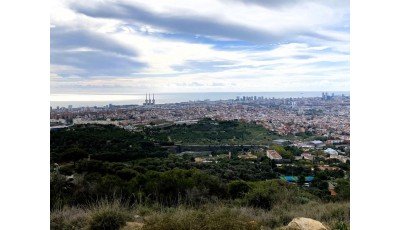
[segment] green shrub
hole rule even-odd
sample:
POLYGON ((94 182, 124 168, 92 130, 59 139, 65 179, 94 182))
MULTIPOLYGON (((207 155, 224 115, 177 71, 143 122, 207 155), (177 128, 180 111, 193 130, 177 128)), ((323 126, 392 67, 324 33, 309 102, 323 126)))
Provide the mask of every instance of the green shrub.
POLYGON ((280 180, 267 180, 269 181, 250 182, 251 189, 243 198, 243 203, 250 206, 255 207, 261 208, 269 210, 275 205, 280 204, 305 204, 312 200, 317 199, 313 195, 305 191, 301 190, 298 186, 290 184, 280 180))
POLYGON ((241 198, 251 189, 249 185, 244 181, 233 181, 228 184, 228 192, 231 198, 235 199, 237 198, 241 198))
POLYGON ((71 175, 75 172, 74 171, 75 166, 73 165, 63 165, 65 166, 61 166, 59 169, 59 173, 65 175, 71 175))
POLYGON ((58 230, 80 229, 103 230, 110 230, 119 229, 125 225, 128 220, 132 219, 131 217, 132 211, 117 198, 114 198, 109 200, 102 200, 95 203, 79 207, 70 207, 66 206, 62 209, 53 210, 51 213, 50 223, 51 229, 58 230))
POLYGON ((89 229, 94 230, 117 230, 124 226, 126 223, 126 217, 127 216, 122 213, 115 210, 102 210, 102 211, 94 213, 91 220, 89 224, 89 229))
POLYGON ((89 230, 115 230, 119 229, 124 226, 129 218, 129 214, 127 207, 122 204, 120 200, 116 199, 111 202, 104 200, 97 202, 94 206, 89 207, 90 213, 89 230))
POLYGON ((245 198, 247 204, 253 207, 257 207, 269 210, 272 208, 273 204, 273 199, 272 194, 271 194, 267 191, 259 189, 257 189, 248 193, 245 198))
POLYGON ((349 229, 348 225, 344 222, 342 221, 337 222, 335 225, 334 225, 332 229, 335 230, 349 230, 349 229))

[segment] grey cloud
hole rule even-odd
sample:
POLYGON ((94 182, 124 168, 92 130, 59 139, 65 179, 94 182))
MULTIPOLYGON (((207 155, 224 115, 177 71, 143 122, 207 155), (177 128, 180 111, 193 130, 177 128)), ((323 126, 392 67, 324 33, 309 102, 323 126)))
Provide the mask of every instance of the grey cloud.
POLYGON ((71 85, 72 84, 58 83, 52 83, 51 88, 51 94, 66 93, 87 94, 91 94, 106 93, 130 93, 133 91, 132 90, 131 86, 126 86, 118 84, 108 85, 100 84, 102 85, 96 85, 84 84, 79 82, 75 82, 71 85))
POLYGON ((262 6, 268 8, 278 8, 294 6, 294 5, 302 3, 309 3, 311 2, 319 4, 327 5, 331 7, 348 7, 350 1, 348 0, 230 0, 228 1, 236 2, 240 2, 244 4, 252 4, 262 6))
POLYGON ((66 69, 59 70, 55 73, 63 76, 67 76, 77 74, 80 76, 94 76, 117 75, 128 75, 145 66, 144 64, 130 59, 137 56, 136 51, 129 47, 123 45, 111 38, 103 34, 81 29, 76 29, 65 27, 56 27, 51 29, 51 51, 50 60, 53 65, 61 65, 70 66, 72 70, 66 69), (90 49, 87 51, 83 51, 75 50, 83 47, 90 49), (73 69, 78 69, 78 72, 73 69))
POLYGON ((310 59, 314 57, 313 55, 303 54, 305 55, 295 55, 291 56, 292 58, 299 59, 310 59))
POLYGON ((304 31, 300 31, 295 28, 290 32, 283 34, 276 34, 251 28, 245 26, 218 21, 218 18, 210 18, 197 15, 169 15, 157 14, 136 6, 119 3, 100 3, 93 6, 87 6, 80 4, 71 5, 70 7, 77 12, 92 17, 117 19, 127 21, 131 23, 135 23, 139 22, 148 24, 169 30, 172 32, 177 33, 199 35, 217 38, 227 38, 237 40, 266 44, 281 41, 287 39, 287 41, 293 41, 298 36, 304 33, 304 31))
POLYGON ((51 49, 70 49, 74 48, 85 47, 112 52, 119 54, 133 56, 137 55, 136 51, 132 50, 132 48, 123 45, 103 34, 81 29, 75 29, 64 27, 56 27, 51 29, 50 35, 51 41, 51 49))
MULTIPOLYGON (((92 17, 117 19, 132 23, 136 23, 140 22, 169 30, 173 33, 177 33, 197 35, 219 39, 224 38, 261 44, 267 44, 277 42, 295 42, 301 37, 306 37, 324 40, 336 40, 336 39, 314 32, 298 28, 293 28, 289 31, 279 34, 265 31, 261 31, 257 29, 231 23, 219 21, 218 18, 211 18, 193 14, 191 15, 167 15, 153 12, 137 6, 120 3, 99 3, 93 6, 88 6, 77 3, 70 6, 74 11, 92 17)), ((250 2, 275 5, 294 4, 293 1, 285 0, 265 1, 269 3, 263 1, 251 0, 250 2)), ((294 2, 306 2, 303 0, 297 0, 294 2)))
POLYGON ((185 64, 172 66, 173 69, 177 71, 181 71, 200 72, 204 72, 204 70, 209 71, 218 71, 231 68, 235 66, 235 62, 229 61, 187 61, 184 63, 185 64))
MULTIPOLYGON (((137 62, 125 57, 117 55, 113 53, 98 51, 73 52, 51 51, 51 63, 58 65, 65 65, 70 66, 81 69, 85 71, 79 75, 84 76, 103 76, 112 75, 114 76, 129 75, 145 66, 143 63, 137 62)), ((67 73, 57 73, 65 76, 69 74, 67 73)))
POLYGON ((297 3, 302 1, 300 0, 231 0, 229 1, 241 2, 245 4, 253 4, 268 7, 281 7, 289 5, 297 4, 297 3))

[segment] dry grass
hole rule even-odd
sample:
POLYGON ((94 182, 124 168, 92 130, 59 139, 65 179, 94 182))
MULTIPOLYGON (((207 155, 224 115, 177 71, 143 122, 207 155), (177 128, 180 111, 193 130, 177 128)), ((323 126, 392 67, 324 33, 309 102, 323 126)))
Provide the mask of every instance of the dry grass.
POLYGON ((62 209, 51 212, 51 229, 57 230, 76 229, 118 229, 125 225, 126 221, 132 219, 133 212, 130 211, 128 207, 123 204, 118 200, 109 201, 105 200, 101 200, 96 203, 89 206, 80 208, 76 207, 66 207, 62 209), (109 228, 105 227, 103 226, 109 226, 109 228))
POLYGON ((317 220, 334 229, 338 222, 343 223, 348 226, 350 222, 350 207, 348 202, 344 203, 326 203, 311 202, 301 205, 293 205, 283 204, 274 208, 264 216, 264 223, 270 228, 275 228, 284 225, 288 224, 293 218, 298 217, 304 217, 313 219, 317 220))
POLYGON ((235 230, 246 229, 274 229, 288 224, 294 217, 308 217, 322 222, 333 229, 340 223, 348 226, 350 221, 349 210, 349 203, 331 203, 323 204, 315 202, 311 202, 307 204, 291 206, 292 205, 282 205, 274 207, 271 211, 266 211, 257 208, 243 207, 232 207, 211 205, 207 205, 199 209, 195 209, 183 207, 179 207, 174 209, 155 212, 151 215, 145 218, 145 224, 143 229, 156 229, 154 230, 169 229, 184 230, 189 229, 193 230, 200 229, 231 229, 235 230))
MULTIPOLYGON (((200 207, 181 206, 177 207, 147 206, 137 206, 134 208, 129 208, 123 205, 118 201, 110 202, 102 201, 87 208, 66 208, 62 210, 58 210, 51 213, 51 229, 89 229, 101 220, 106 212, 116 218, 117 222, 123 220, 129 223, 122 229, 163 230, 173 230, 222 229, 242 230, 247 229, 275 229, 288 224, 294 217, 305 217, 314 219, 320 221, 332 229, 348 229, 350 217, 349 203, 328 203, 310 202, 302 205, 278 204, 269 211, 257 208, 247 207, 242 207, 226 204, 207 204, 200 207)), ((120 227, 115 227, 110 229, 119 229, 120 227)))
POLYGON ((229 229, 233 230, 248 229, 260 229, 261 226, 259 222, 254 221, 252 217, 240 209, 234 208, 210 206, 206 206, 199 209, 195 209, 180 207, 173 209, 154 213, 145 219, 145 223, 143 230, 151 229, 154 230, 169 229, 184 230, 189 229, 193 230, 198 229, 229 229))

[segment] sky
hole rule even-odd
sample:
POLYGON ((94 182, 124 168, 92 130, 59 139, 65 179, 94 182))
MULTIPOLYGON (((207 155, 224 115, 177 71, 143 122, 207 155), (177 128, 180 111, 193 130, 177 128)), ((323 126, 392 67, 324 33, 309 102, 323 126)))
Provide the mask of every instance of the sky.
POLYGON ((266 92, 289 91, 349 91, 350 86, 349 67, 349 0, 236 0, 148 0, 144 1, 128 0, 93 0, 89 1, 63 0, 55 0, 51 2, 50 29, 50 74, 51 94, 131 94, 189 92, 266 92))

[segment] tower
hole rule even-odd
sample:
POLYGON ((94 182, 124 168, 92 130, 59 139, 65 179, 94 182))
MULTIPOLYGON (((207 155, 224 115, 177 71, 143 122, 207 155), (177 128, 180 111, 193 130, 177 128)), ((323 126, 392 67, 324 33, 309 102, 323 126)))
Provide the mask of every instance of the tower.
POLYGON ((153 98, 152 103, 154 106, 155 103, 154 94, 153 92, 153 98))
POLYGON ((148 101, 149 101, 147 97, 147 92, 146 95, 145 103, 142 104, 144 105, 148 105, 148 101))

